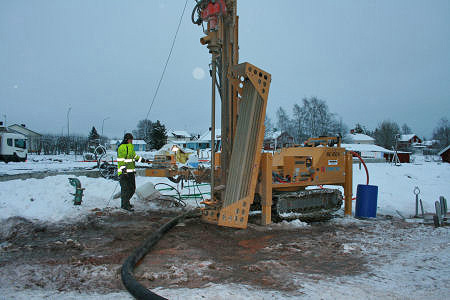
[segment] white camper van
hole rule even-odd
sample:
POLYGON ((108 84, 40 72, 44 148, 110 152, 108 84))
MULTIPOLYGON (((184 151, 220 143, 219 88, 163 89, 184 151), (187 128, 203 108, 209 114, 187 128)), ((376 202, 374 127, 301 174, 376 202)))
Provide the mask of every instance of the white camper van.
POLYGON ((27 157, 27 139, 23 134, 13 133, 6 130, 0 132, 0 161, 4 161, 6 162, 13 161, 17 162, 22 161, 26 161, 27 157))

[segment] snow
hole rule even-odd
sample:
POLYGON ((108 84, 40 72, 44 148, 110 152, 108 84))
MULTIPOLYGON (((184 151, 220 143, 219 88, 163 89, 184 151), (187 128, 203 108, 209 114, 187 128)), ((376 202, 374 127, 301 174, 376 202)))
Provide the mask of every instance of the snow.
MULTIPOLYGON (((75 175, 57 175, 38 179, 12 180, 0 182, 0 220, 15 216, 53 222, 65 221, 79 218, 91 213, 93 209, 115 208, 119 206, 117 200, 110 200, 114 190, 120 190, 117 181, 79 176, 82 187, 85 188, 82 206, 73 206, 73 199, 74 187, 69 184, 68 178, 75 175)), ((415 214, 415 198, 413 191, 416 186, 420 189, 420 195, 426 212, 434 212, 434 202, 439 200, 440 195, 450 200, 450 185, 447 181, 450 177, 450 168, 449 164, 437 162, 426 162, 419 156, 413 163, 397 166, 386 163, 372 163, 368 165, 370 184, 378 186, 378 201, 377 205, 378 213, 398 216, 397 210, 404 216, 411 216, 415 214)), ((86 163, 77 161, 73 156, 35 156, 27 162, 3 164, 0 174, 12 174, 36 171, 62 171, 80 169, 87 166, 94 167, 97 163, 86 163)), ((357 185, 366 183, 366 172, 357 164, 353 164, 353 194, 356 195, 357 185)), ((138 187, 146 182, 174 184, 166 179, 145 177, 138 176, 136 180, 138 187)), ((147 210, 149 203, 140 203, 136 196, 131 200, 138 203, 137 209, 147 210)), ((187 202, 190 207, 194 207, 198 204, 192 199, 187 202)), ((201 186, 202 192, 208 192, 208 186, 201 186)), ((193 188, 189 191, 186 187, 182 193, 192 193, 193 188)))
POLYGON ((390 153, 394 153, 394 151, 386 149, 377 145, 371 144, 341 144, 341 148, 342 147, 349 150, 360 152, 373 152, 390 153))
POLYGON ((373 142, 375 139, 367 135, 358 133, 352 133, 354 134, 349 134, 345 136, 345 139, 350 139, 354 141, 360 141, 373 142))
MULTIPOLYGON (((292 277, 296 284, 297 292, 287 292, 255 288, 250 286, 235 284, 208 284, 200 289, 160 288, 152 291, 171 299, 299 299, 377 299, 381 298, 408 299, 446 299, 450 291, 450 232, 449 227, 435 228, 423 225, 413 230, 392 228, 387 221, 377 220, 361 220, 348 217, 334 219, 329 222, 342 226, 356 226, 362 228, 360 232, 347 237, 348 241, 343 246, 342 253, 358 252, 377 258, 369 267, 369 271, 359 275, 334 277, 324 280, 317 280, 307 274, 293 272, 292 277), (363 228, 367 222, 376 222, 376 234, 365 232, 363 228), (391 240, 387 248, 385 240, 391 240)), ((13 217, 19 217, 47 222, 72 222, 82 219, 97 210, 119 210, 120 199, 111 199, 113 194, 120 189, 117 181, 81 176, 77 177, 85 189, 82 205, 78 206, 73 205, 73 197, 74 187, 69 184, 68 178, 74 175, 57 175, 38 179, 12 180, 0 182, 0 221, 13 217)), ((414 163, 397 166, 386 163, 368 163, 370 184, 378 186, 377 214, 388 215, 399 218, 398 212, 404 216, 409 217, 415 214, 415 197, 413 191, 416 186, 420 188, 420 195, 426 212, 434 212, 434 203, 441 195, 450 201, 450 164, 424 160, 421 156, 415 158, 414 163)), ((95 164, 79 162, 80 157, 60 155, 61 156, 33 156, 25 163, 0 164, 0 175, 44 171, 59 171, 85 168, 95 164)), ((73 299, 133 299, 127 292, 100 294, 69 292, 61 292, 49 290, 18 290, 4 286, 0 288, 0 299, 40 299, 44 298, 73 299)), ((295 220, 271 225, 269 230, 291 230, 307 228, 308 224, 295 220)), ((353 164, 353 194, 356 195, 357 185, 367 182, 365 171, 357 164, 353 164)), ((157 203, 140 200, 134 195, 131 201, 139 211, 160 209, 157 203)), ((174 184, 166 179, 143 177, 136 177, 138 187, 148 182, 174 184)), ((186 199, 188 207, 196 207, 201 199, 186 199)), ((177 186, 185 194, 197 192, 194 188, 177 186)), ((4 226, 0 231, 0 237, 7 235, 11 228, 4 226)), ((199 187, 204 193, 208 192, 208 185, 199 187)))
POLYGON ((409 141, 417 135, 413 134, 402 134, 399 139, 399 141, 403 142, 407 142, 409 141))

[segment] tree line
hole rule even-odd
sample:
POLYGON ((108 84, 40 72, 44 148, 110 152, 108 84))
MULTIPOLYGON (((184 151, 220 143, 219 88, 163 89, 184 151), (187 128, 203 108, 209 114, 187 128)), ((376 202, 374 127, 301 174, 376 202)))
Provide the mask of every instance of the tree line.
POLYGON ((88 136, 84 136, 79 134, 73 134, 68 136, 61 134, 45 134, 41 137, 40 144, 38 150, 38 154, 52 155, 63 154, 68 154, 73 153, 77 155, 81 155, 87 152, 93 153, 95 149, 98 145, 104 145, 108 142, 108 138, 104 136, 100 136, 94 126, 92 128, 88 136))
MULTIPOLYGON (((290 115, 283 107, 279 107, 276 112, 274 125, 270 117, 266 116, 265 123, 265 137, 269 138, 273 132, 279 131, 287 133, 294 138, 295 144, 301 144, 310 137, 329 136, 338 136, 345 137, 349 132, 348 126, 343 121, 341 117, 336 114, 331 112, 326 102, 316 97, 305 98, 299 103, 294 104, 290 115)), ((374 138, 376 144, 388 149, 390 149, 395 146, 398 139, 401 134, 409 134, 413 133, 411 127, 405 123, 401 127, 395 121, 387 120, 383 120, 373 131, 359 123, 355 124, 353 132, 365 134, 374 138)), ((444 117, 440 119, 433 132, 432 139, 436 141, 433 145, 437 148, 442 148, 450 144, 450 124, 447 118, 444 117)))

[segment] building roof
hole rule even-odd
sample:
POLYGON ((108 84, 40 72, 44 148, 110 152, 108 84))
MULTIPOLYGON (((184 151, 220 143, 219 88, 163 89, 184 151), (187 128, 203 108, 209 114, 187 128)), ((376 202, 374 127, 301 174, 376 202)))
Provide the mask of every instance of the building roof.
MULTIPOLYGON (((212 131, 208 130, 203 134, 202 134, 198 140, 199 142, 204 141, 210 141, 211 139, 211 132, 212 131)), ((215 130, 216 140, 220 140, 221 138, 221 129, 217 129, 217 127, 215 130)))
POLYGON ((375 152, 390 153, 394 153, 394 151, 386 149, 377 145, 371 144, 341 144, 341 147, 345 148, 349 150, 360 152, 375 152))
MULTIPOLYGON (((132 144, 136 144, 134 145, 141 144, 145 144, 147 143, 143 140, 133 140, 132 144)), ((114 145, 119 144, 117 143, 121 143, 121 140, 111 140, 110 139, 109 144, 114 145)))
POLYGON ((183 130, 172 130, 168 132, 168 136, 170 137, 174 136, 178 136, 190 138, 191 136, 192 135, 187 132, 183 130))
POLYGON ((146 145, 147 143, 143 140, 133 140, 132 144, 139 145, 137 144, 142 144, 146 145))
POLYGON ((450 145, 448 145, 448 146, 441 150, 438 154, 439 156, 443 154, 450 149, 450 145))
POLYGON ((402 142, 407 142, 416 136, 418 135, 415 134, 404 134, 400 135, 399 141, 402 142))
POLYGON ((374 141, 375 139, 367 135, 359 133, 352 133, 354 134, 349 134, 344 138, 349 139, 350 139, 354 141, 374 141))
POLYGON ((21 125, 17 124, 13 124, 13 125, 8 126, 8 129, 12 130, 17 132, 29 136, 27 135, 36 136, 42 136, 42 135, 21 125))

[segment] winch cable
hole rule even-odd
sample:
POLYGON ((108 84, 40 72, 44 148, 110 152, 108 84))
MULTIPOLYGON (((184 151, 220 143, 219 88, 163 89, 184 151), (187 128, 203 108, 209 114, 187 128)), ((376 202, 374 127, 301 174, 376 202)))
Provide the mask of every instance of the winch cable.
POLYGON ((180 17, 177 29, 173 39, 171 47, 167 58, 161 75, 156 89, 150 106, 145 119, 148 119, 151 110, 156 98, 161 84, 165 73, 167 68, 168 63, 172 53, 175 43, 181 24, 186 8, 188 0, 186 0, 184 6, 182 13, 180 17))
POLYGON ((167 299, 151 291, 138 282, 133 275, 133 271, 136 266, 158 242, 162 237, 166 233, 172 228, 181 220, 188 218, 200 217, 200 212, 196 209, 185 212, 172 219, 160 227, 157 231, 152 233, 123 263, 121 271, 121 278, 124 285, 131 295, 140 300, 148 300, 167 299))

